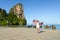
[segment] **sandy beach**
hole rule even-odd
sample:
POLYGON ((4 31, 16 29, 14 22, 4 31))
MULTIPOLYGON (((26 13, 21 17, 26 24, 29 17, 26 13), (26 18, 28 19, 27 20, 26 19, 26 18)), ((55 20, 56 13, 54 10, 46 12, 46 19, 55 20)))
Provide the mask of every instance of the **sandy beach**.
POLYGON ((35 28, 23 28, 19 27, 17 28, 5 27, 0 27, 0 40, 60 40, 60 30, 57 30, 53 32, 52 30, 45 30, 45 31, 41 33, 37 33, 35 28))

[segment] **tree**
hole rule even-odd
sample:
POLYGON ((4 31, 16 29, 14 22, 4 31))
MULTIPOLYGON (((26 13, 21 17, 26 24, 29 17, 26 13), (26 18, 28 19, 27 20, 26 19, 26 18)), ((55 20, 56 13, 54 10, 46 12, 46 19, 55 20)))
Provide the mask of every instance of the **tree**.
POLYGON ((12 14, 14 13, 9 13, 7 19, 9 24, 14 25, 19 25, 19 20, 16 15, 12 14))
POLYGON ((27 23, 26 24, 26 19, 19 19, 19 25, 26 25, 27 23))
POLYGON ((7 23, 7 22, 6 18, 7 14, 5 10, 0 8, 0 25, 6 25, 7 23))

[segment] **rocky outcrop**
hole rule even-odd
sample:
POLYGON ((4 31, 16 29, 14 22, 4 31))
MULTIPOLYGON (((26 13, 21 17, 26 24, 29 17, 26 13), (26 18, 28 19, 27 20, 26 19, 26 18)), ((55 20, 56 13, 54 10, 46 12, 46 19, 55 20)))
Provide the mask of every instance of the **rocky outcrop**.
POLYGON ((18 17, 20 21, 19 22, 20 25, 26 25, 27 22, 24 16, 24 12, 23 5, 20 3, 17 4, 10 9, 9 13, 15 14, 17 17, 17 19, 18 17))
POLYGON ((23 18, 25 18, 24 15, 23 5, 19 3, 17 4, 11 8, 9 13, 13 13, 19 18, 25 19, 23 18))

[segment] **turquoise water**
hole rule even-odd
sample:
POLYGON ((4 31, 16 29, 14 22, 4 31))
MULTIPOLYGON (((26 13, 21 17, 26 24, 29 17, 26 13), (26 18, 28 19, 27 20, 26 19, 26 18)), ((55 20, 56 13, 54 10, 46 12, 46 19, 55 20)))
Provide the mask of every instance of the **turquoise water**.
POLYGON ((54 25, 56 26, 56 30, 60 30, 60 24, 58 25, 54 25))

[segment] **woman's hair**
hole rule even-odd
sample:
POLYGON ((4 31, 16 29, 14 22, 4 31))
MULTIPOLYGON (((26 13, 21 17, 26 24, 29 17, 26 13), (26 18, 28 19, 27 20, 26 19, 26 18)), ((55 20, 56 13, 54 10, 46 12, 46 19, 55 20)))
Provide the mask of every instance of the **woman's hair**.
POLYGON ((35 22, 35 20, 32 21, 35 22))
POLYGON ((39 20, 35 20, 38 22, 39 22, 39 20))

